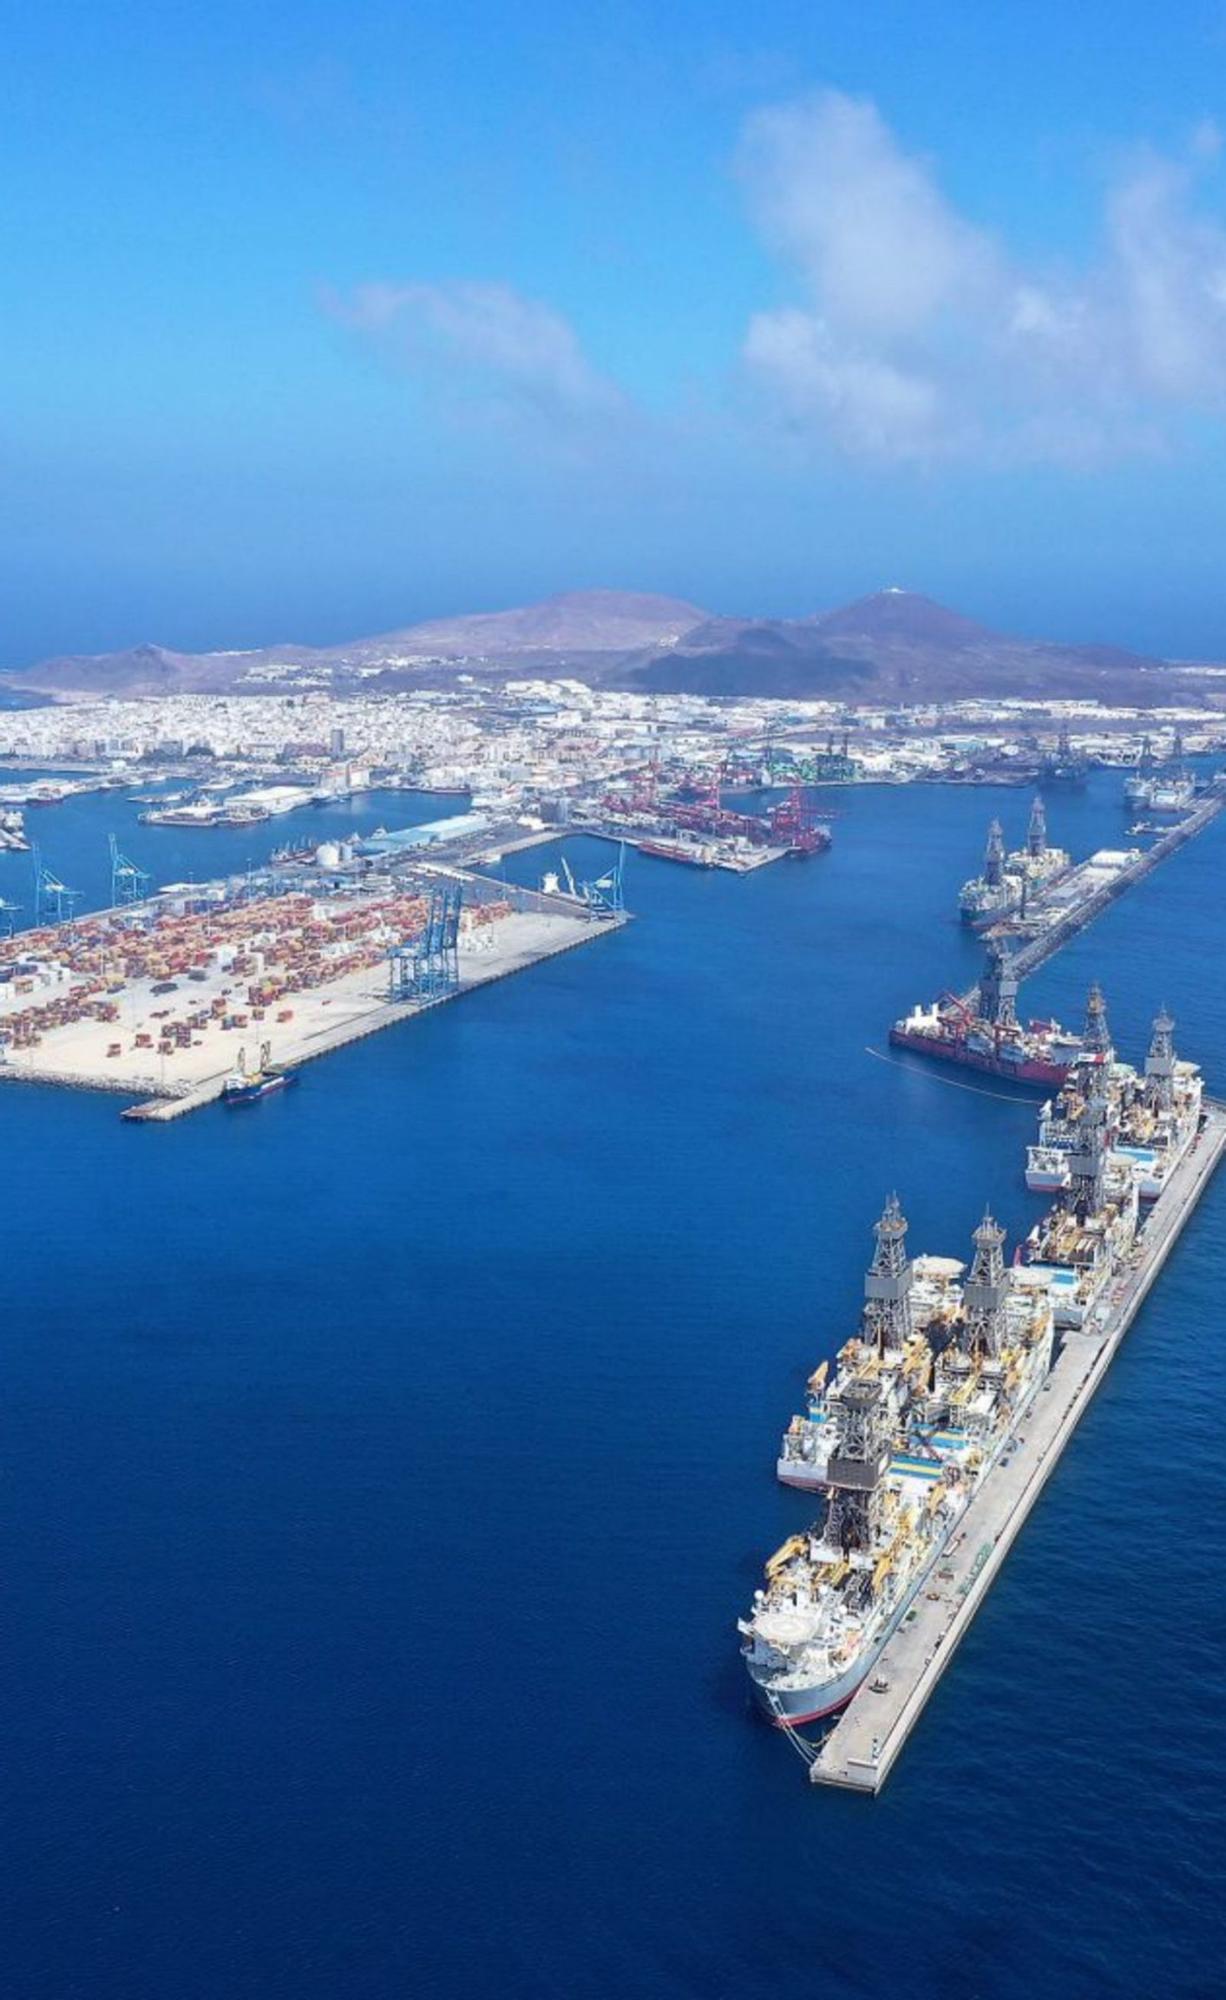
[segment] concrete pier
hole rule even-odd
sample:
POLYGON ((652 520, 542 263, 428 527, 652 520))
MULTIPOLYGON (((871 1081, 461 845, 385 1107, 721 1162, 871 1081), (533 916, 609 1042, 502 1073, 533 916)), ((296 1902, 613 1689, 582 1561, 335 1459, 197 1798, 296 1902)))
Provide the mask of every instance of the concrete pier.
POLYGON ((1091 1327, 1064 1335, 1051 1374, 1026 1415, 1015 1448, 999 1462, 968 1509, 956 1539, 866 1680, 810 1763, 811 1781, 873 1794, 881 1789, 940 1677, 983 1600, 1012 1543, 1051 1474, 1134 1317, 1206 1187, 1226 1147, 1226 1106, 1210 1103, 1203 1132, 1149 1215, 1128 1263, 1119 1272, 1091 1327))
MULTIPOLYGON (((1034 971, 1089 925, 1102 911, 1206 828, 1226 806, 1226 790, 1215 788, 1190 814, 1162 834, 1153 844, 1109 881, 1012 954, 1011 968, 1019 978, 1034 971)), ((992 928, 986 935, 1007 940, 1010 928, 1007 921, 992 928)))

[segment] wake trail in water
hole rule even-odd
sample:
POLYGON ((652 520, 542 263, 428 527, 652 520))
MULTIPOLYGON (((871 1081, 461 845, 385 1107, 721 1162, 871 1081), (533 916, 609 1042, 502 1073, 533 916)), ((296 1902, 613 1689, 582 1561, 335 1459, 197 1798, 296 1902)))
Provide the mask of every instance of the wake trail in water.
MULTIPOLYGON (((1011 1094, 995 1092, 940 1075, 929 1074, 930 1081, 1010 1104, 1019 1109, 1030 1109, 1011 1094)), ((865 1052, 877 1059, 895 1066, 914 1071, 915 1065, 903 1061, 865 1044, 865 1052)))

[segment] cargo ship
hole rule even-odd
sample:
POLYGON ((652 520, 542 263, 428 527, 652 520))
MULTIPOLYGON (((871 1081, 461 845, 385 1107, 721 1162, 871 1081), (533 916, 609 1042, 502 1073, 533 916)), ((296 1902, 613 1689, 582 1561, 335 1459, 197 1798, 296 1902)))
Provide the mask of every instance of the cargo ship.
POLYGON ((637 843, 639 853, 649 857, 672 861, 703 869, 712 869, 718 864, 715 850, 707 844, 660 838, 649 840, 642 840, 637 843))
POLYGON ((929 1007, 918 1006, 889 1028, 889 1044, 937 1061, 971 1068, 1017 1084, 1049 1090, 1061 1088, 1082 1047, 1079 1038, 1053 1021, 1033 1020, 1023 1027, 1015 1009, 1019 982, 1011 970, 1007 954, 994 942, 989 947, 985 969, 978 987, 965 996, 947 995, 929 1007))
POLYGON ((1203 1083, 1198 1065, 1178 1058, 1173 1047, 1174 1021, 1163 1007, 1153 1021, 1150 1045, 1142 1073, 1118 1060, 1110 1040, 1102 994, 1096 986, 1091 992, 1083 1038, 1083 1052, 1058 1096, 1041 1107, 1038 1141, 1028 1148, 1025 1180, 1030 1192, 1063 1193, 1071 1183, 1071 1162, 1096 1084, 1106 1092, 1112 1119, 1112 1161, 1133 1173, 1141 1202, 1156 1201, 1196 1138, 1202 1123, 1203 1083))
POLYGON ((1054 1327, 1048 1283, 1042 1273, 1004 1265, 1004 1233, 987 1213, 975 1233, 971 1270, 955 1260, 906 1256, 906 1219, 892 1196, 877 1224, 860 1331, 841 1348, 830 1384, 820 1370, 812 1382, 807 1416, 795 1419, 784 1439, 778 1474, 786 1483, 820 1490, 827 1501, 821 1520, 785 1542, 766 1565, 766 1577, 747 1616, 738 1622, 743 1656, 756 1701, 775 1724, 796 1726, 829 1717, 850 1700, 941 1560, 972 1498, 1009 1447, 1050 1367, 1054 1327))
POLYGON ((266 1041, 261 1047, 258 1067, 248 1072, 244 1050, 240 1049, 234 1070, 227 1077, 223 1086, 223 1101, 228 1107, 237 1108, 252 1104, 297 1082, 296 1073, 272 1065, 270 1061, 270 1046, 266 1041))
POLYGON ((1065 850, 1048 845, 1044 802, 1037 796, 1032 807, 1024 848, 1005 853, 1003 829, 996 818, 990 823, 982 875, 963 884, 958 906, 963 923, 979 926, 1022 910, 1033 893, 1056 882, 1072 868, 1071 857, 1065 850))

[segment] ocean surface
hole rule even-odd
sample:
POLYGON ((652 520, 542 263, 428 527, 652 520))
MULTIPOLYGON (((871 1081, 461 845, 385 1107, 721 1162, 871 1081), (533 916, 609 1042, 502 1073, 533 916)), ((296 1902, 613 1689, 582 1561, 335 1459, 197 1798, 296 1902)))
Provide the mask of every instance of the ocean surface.
MULTIPOLYGON (((1015 1236, 1042 1209, 1020 1178, 1036 1105, 884 1054, 890 1018, 975 973, 979 955, 953 913, 995 810, 1015 845, 1029 804, 1024 793, 922 789, 839 791, 832 852, 740 879, 629 857, 626 930, 311 1066, 298 1090, 240 1119, 212 1109, 166 1129, 122 1125, 113 1097, 0 1089, 6 1243, 0 1379, 0 1729, 5 1773, 2 1990, 22 2000, 397 2000, 409 1994, 694 2000, 1028 2000, 1040 1996, 1201 1996, 1220 1991, 1225 1765, 1221 1376, 1226 1262, 1226 1174, 1209 1190, 878 1801, 812 1790, 789 1746, 749 1712, 734 1626, 768 1554, 812 1509, 773 1481, 775 1445, 810 1370, 852 1331, 875 1215, 897 1188, 916 1248, 961 1254, 987 1200, 1015 1236)), ((1138 1058, 1160 1000, 1178 1016, 1177 1043, 1226 1092, 1224 820, 1113 908, 1026 987, 1028 1009, 1078 1021, 1090 979, 1102 980, 1120 1048, 1138 1058)), ((164 880, 229 866, 306 828, 301 816, 234 837, 125 827, 107 798, 30 815, 64 878, 101 895, 110 827, 164 880)), ((1124 837, 1118 773, 1048 799, 1052 836, 1080 854, 1124 837)), ((442 815, 446 801, 371 801, 372 823, 442 815)), ((608 848, 570 840, 580 873, 608 864, 608 848)), ((544 849, 506 863, 529 883, 551 859, 544 849)))

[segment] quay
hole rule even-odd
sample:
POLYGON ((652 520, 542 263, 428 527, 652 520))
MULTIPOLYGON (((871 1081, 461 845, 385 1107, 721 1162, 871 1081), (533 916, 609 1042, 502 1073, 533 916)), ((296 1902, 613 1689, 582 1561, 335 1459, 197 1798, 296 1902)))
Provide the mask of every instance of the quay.
POLYGON ((573 897, 529 890, 460 869, 421 860, 338 885, 313 884, 297 871, 247 890, 245 881, 193 886, 5 941, 7 979, 0 983, 0 1080, 126 1094, 125 1118, 150 1123, 170 1122, 220 1098, 241 1049, 250 1057, 267 1041, 277 1066, 289 1069, 620 928, 628 920, 619 906, 597 910, 573 897))
MULTIPOLYGON (((1052 922, 1010 956, 1011 971, 1020 978, 1036 970, 1086 927, 1114 901, 1202 832, 1226 806, 1226 788, 1216 784, 1214 790, 1188 815, 1091 891, 1086 897, 1056 914, 1052 922)), ((987 937, 1002 942, 1015 933, 1007 919, 987 930, 987 937)), ((1045 897, 1040 894, 1032 906, 1032 914, 1042 914, 1045 897)), ((1058 911, 1059 881, 1050 892, 1058 911)))
MULTIPOLYGON (((367 982, 356 1009, 341 1020, 314 1026, 292 1040, 284 1035, 278 1045, 278 1061, 283 1067, 297 1069, 304 1064, 491 983, 510 976, 617 929, 630 920, 624 914, 603 920, 579 919, 569 910, 559 927, 556 919, 538 918, 530 933, 519 937, 514 945, 485 960, 462 959, 458 983, 452 991, 432 999, 391 1000, 386 997, 386 977, 367 982)), ((156 1095, 121 1112, 123 1119, 145 1123, 167 1123, 220 1099, 231 1064, 174 1096, 156 1095)))
POLYGON ((1064 1334, 1047 1382, 1035 1397, 1014 1450, 999 1462, 970 1506, 955 1542, 879 1657, 875 1667, 814 1755, 804 1746, 811 1781, 869 1794, 879 1792, 1091 1399, 1136 1314, 1226 1150, 1226 1105, 1207 1101, 1203 1130, 1157 1203, 1093 1326, 1064 1334))

